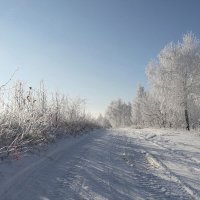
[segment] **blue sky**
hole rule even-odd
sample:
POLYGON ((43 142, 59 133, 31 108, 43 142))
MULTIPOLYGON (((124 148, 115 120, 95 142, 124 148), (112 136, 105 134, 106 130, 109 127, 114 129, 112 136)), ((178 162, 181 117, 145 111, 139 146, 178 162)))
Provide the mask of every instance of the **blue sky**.
POLYGON ((183 34, 189 31, 193 31, 200 39, 200 28, 199 24, 200 14, 200 0, 0 0, 0 83, 4 83, 10 76, 17 67, 20 67, 14 78, 26 81, 28 85, 36 86, 39 81, 43 79, 50 90, 57 89, 64 93, 73 97, 79 96, 87 100, 88 110, 95 114, 103 112, 110 101, 120 97, 126 101, 132 101, 135 94, 136 87, 140 83, 146 86, 147 82, 145 74, 145 68, 148 62, 155 57, 164 46, 171 41, 176 41, 180 40, 183 34))

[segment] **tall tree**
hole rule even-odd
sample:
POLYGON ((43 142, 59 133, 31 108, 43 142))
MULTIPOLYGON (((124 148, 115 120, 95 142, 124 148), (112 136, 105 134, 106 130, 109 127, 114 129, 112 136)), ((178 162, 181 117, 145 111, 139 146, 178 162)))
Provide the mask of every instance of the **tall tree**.
POLYGON ((162 100, 164 106, 174 110, 181 113, 185 120, 185 126, 187 130, 190 130, 190 105, 192 101, 200 95, 200 42, 193 33, 188 33, 183 36, 183 41, 176 44, 171 43, 166 46, 160 53, 157 59, 149 63, 147 70, 147 75, 153 90, 155 91, 162 100))

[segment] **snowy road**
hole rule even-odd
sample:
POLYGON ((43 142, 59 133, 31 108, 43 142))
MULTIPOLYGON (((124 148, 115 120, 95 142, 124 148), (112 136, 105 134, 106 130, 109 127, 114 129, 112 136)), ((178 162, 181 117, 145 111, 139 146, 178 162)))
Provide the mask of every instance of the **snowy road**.
MULTIPOLYGON (((131 137, 122 131, 106 130, 98 130, 93 133, 72 139, 67 139, 60 142, 42 156, 33 159, 32 161, 28 158, 30 164, 20 164, 20 162, 24 163, 23 159, 16 161, 19 166, 15 168, 16 163, 7 165, 14 165, 10 171, 5 166, 0 164, 0 200, 7 200, 80 200, 84 199, 93 200, 127 200, 131 199, 138 200, 142 199, 147 200, 153 199, 164 200, 166 199, 171 200, 180 199, 184 200, 199 199, 198 189, 194 189, 167 166, 161 156, 158 156, 158 152, 162 153, 163 147, 137 135, 131 137)), ((171 151, 164 149, 166 151, 171 151)))

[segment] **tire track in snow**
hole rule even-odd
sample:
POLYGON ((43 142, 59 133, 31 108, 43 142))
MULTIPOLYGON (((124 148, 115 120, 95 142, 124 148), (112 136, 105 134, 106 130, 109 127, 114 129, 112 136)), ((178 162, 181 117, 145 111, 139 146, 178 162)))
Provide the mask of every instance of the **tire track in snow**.
POLYGON ((181 190, 180 184, 162 179, 154 174, 146 159, 142 144, 136 142, 131 140, 121 133, 118 134, 112 130, 104 131, 98 133, 78 140, 67 147, 64 146, 56 148, 57 149, 46 156, 53 158, 43 158, 25 169, 5 184, 0 193, 1 200, 62 200, 66 199, 75 200, 130 200, 139 199, 148 200, 152 199, 157 200, 173 200, 178 199, 187 200, 191 199, 188 194, 181 190))
MULTIPOLYGON (((194 198, 192 199, 196 199, 198 200, 200 199, 200 195, 199 192, 186 183, 185 182, 181 177, 181 176, 178 175, 172 171, 160 160, 159 161, 165 169, 169 172, 170 172, 171 176, 174 176, 172 177, 178 181, 176 182, 180 182, 179 183, 184 189, 185 190, 194 198)), ((195 162, 197 161, 191 157, 188 156, 182 152, 181 153, 177 150, 174 150, 168 147, 162 145, 158 142, 157 142, 150 140, 146 140, 156 145, 161 148, 166 150, 173 158, 175 154, 179 156, 185 157, 184 158, 187 160, 189 160, 196 163, 196 165, 200 171, 199 163, 195 162)))
MULTIPOLYGON (((26 199, 32 200, 55 199, 59 200, 64 198, 65 193, 61 184, 57 178, 63 177, 64 170, 60 168, 65 164, 65 160, 69 160, 72 161, 73 155, 76 150, 76 146, 84 144, 86 140, 91 138, 87 135, 77 140, 75 139, 66 147, 63 145, 55 147, 55 150, 52 151, 45 156, 19 172, 13 177, 9 180, 0 188, 0 192, 1 200, 28 200, 26 199), (53 159, 49 159, 50 156, 53 159)), ((69 165, 74 166, 72 163, 69 165)))
POLYGON ((163 199, 161 200, 168 199, 170 200, 175 199, 189 200, 193 199, 192 196, 185 191, 180 184, 177 184, 177 182, 171 182, 162 181, 159 177, 154 175, 152 172, 151 168, 149 168, 149 164, 147 160, 146 159, 146 153, 142 148, 141 150, 141 146, 138 146, 138 143, 134 143, 134 141, 129 140, 129 146, 133 149, 129 151, 129 154, 133 154, 134 156, 132 162, 128 154, 126 160, 127 164, 128 164, 132 163, 135 173, 134 172, 135 179, 138 183, 137 182, 137 186, 142 188, 144 193, 146 193, 146 198, 144 199, 159 199, 157 200, 163 199), (136 149, 138 150, 133 150, 136 149))
MULTIPOLYGON (((200 198, 200 194, 199 196, 198 191, 193 188, 182 180, 182 178, 168 168, 156 155, 151 153, 151 152, 146 149, 144 151, 146 155, 154 159, 157 163, 157 165, 163 166, 162 167, 166 172, 166 174, 168 174, 170 179, 173 179, 179 186, 180 190, 181 190, 185 193, 189 194, 191 199, 199 200, 200 198)), ((144 143, 142 142, 146 141, 153 144, 154 145, 158 146, 160 149, 164 150, 169 153, 173 158, 175 153, 176 155, 177 151, 175 150, 170 149, 172 148, 168 148, 156 142, 149 139, 147 139, 144 137, 141 136, 139 137, 140 143, 144 143)), ((185 156, 185 154, 181 154, 183 157, 184 155, 186 159, 188 159, 188 156, 185 156)), ((179 154, 178 154, 179 156, 181 155, 179 154)), ((144 144, 145 146, 145 143, 144 144)))

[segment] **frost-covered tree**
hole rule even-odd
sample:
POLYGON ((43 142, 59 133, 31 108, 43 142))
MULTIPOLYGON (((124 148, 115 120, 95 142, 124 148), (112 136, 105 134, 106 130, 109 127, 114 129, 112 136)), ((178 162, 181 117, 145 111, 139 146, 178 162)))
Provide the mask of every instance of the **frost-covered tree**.
POLYGON ((132 123, 132 106, 130 102, 126 103, 128 104, 124 103, 123 104, 123 124, 121 125, 126 126, 130 126, 132 123))
POLYGON ((157 98, 153 95, 145 90, 143 86, 139 86, 137 91, 137 95, 133 102, 132 111, 132 119, 133 123, 136 127, 153 126, 157 126, 161 127, 166 125, 165 115, 161 112, 160 105, 161 105, 157 98))
POLYGON ((121 101, 123 100, 119 99, 118 100, 112 101, 108 107, 105 115, 106 117, 109 121, 113 128, 114 127, 121 127, 130 126, 131 124, 131 104, 129 103, 127 104, 121 101))
POLYGON ((101 127, 106 128, 110 128, 111 126, 111 125, 108 119, 107 120, 104 116, 103 117, 101 113, 97 118, 97 122, 100 126, 101 127))
POLYGON ((194 102, 196 98, 198 98, 200 94, 200 41, 192 33, 188 33, 183 36, 183 41, 176 44, 171 43, 166 46, 159 54, 157 59, 149 63, 147 70, 147 75, 150 83, 152 87, 153 92, 157 94, 160 101, 162 105, 162 109, 167 109, 171 110, 175 113, 178 113, 184 120, 185 126, 187 130, 190 130, 191 119, 190 117, 192 114, 190 109, 192 106, 192 102, 194 102))
POLYGON ((145 98, 146 98, 146 93, 143 86, 139 85, 137 91, 136 97, 133 102, 132 109, 132 121, 134 125, 139 126, 144 126, 144 121, 143 110, 142 110, 145 98))

